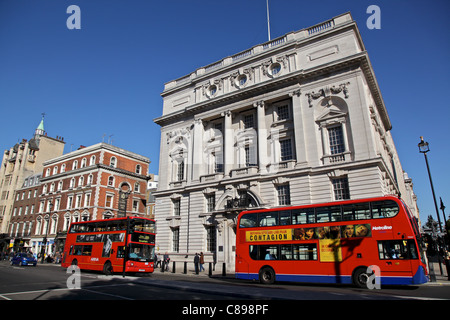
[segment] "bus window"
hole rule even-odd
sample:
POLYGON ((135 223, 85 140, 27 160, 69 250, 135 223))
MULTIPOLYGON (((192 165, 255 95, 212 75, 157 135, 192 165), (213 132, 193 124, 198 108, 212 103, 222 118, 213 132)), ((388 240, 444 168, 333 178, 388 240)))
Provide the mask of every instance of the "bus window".
POLYGON ((125 254, 125 246, 118 246, 117 248, 117 252, 116 257, 119 258, 124 258, 125 254))
POLYGON ((89 256, 91 255, 92 251, 92 245, 85 245, 84 244, 83 249, 82 255, 89 256))
POLYGON ((291 260, 293 259, 292 252, 292 245, 288 244, 285 244, 280 246, 280 256, 281 260, 291 260))
POLYGON ((278 212, 268 212, 264 213, 260 213, 259 216, 259 226, 261 227, 274 226, 278 225, 278 212))
POLYGON ((293 210, 292 213, 292 224, 302 224, 315 223, 315 218, 314 209, 310 208, 312 209, 301 209, 293 210))
POLYGON ((135 231, 147 232, 154 233, 155 231, 155 225, 153 221, 141 220, 137 219, 135 225, 135 231))
POLYGON ((278 246, 276 245, 260 245, 259 248, 259 260, 277 260, 278 258, 278 246))
POLYGON ((318 207, 316 210, 317 223, 329 222, 330 220, 330 214, 329 207, 318 207))
POLYGON ((240 228, 245 228, 256 227, 257 225, 257 213, 253 213, 251 214, 246 214, 241 217, 240 222, 240 228))
POLYGON ((280 211, 280 215, 279 217, 280 221, 280 225, 290 225, 291 223, 291 215, 289 210, 285 211, 280 211))
POLYGON ((342 221, 341 210, 340 206, 331 206, 333 207, 329 207, 330 214, 331 218, 331 221, 342 221))
POLYGON ((397 204, 393 201, 389 200, 384 200, 386 201, 381 201, 373 202, 372 205, 372 214, 373 218, 386 218, 393 217, 399 212, 399 208, 397 204))
POLYGON ((71 254, 74 255, 82 255, 83 246, 79 245, 77 245, 73 247, 73 250, 71 254))
POLYGON ((414 240, 387 240, 383 241, 378 241, 379 258, 382 260, 387 259, 417 259, 418 257, 416 248, 414 240))
POLYGON ((310 244, 294 244, 293 247, 293 256, 294 260, 317 260, 317 245, 314 243, 310 244))
POLYGON ((369 203, 356 203, 354 204, 348 205, 344 205, 343 208, 343 220, 346 221, 353 220, 357 220, 370 219, 370 210, 369 203))
POLYGON ((85 232, 93 232, 97 231, 94 224, 87 224, 89 225, 85 226, 85 232))
POLYGON ((251 259, 256 260, 258 259, 258 250, 257 252, 258 246, 254 245, 250 245, 249 248, 249 254, 251 259))

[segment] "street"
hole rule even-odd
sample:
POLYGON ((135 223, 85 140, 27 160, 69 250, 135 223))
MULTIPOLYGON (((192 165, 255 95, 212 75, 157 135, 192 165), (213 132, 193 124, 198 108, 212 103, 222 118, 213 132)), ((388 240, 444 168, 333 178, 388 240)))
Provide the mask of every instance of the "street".
POLYGON ((263 313, 263 306, 270 306, 274 303, 276 307, 293 308, 298 304, 295 300, 362 301, 397 301, 401 300, 412 301, 418 301, 450 299, 450 282, 443 281, 417 286, 399 287, 383 287, 379 290, 360 289, 350 286, 279 283, 269 286, 253 282, 234 279, 232 275, 225 277, 216 274, 210 278, 204 274, 196 275, 192 273, 182 274, 162 273, 158 269, 151 275, 130 276, 122 277, 122 275, 106 276, 100 273, 81 271, 80 276, 80 289, 69 289, 67 281, 71 274, 66 273, 66 269, 54 264, 40 264, 36 267, 11 266, 8 261, 1 261, 0 266, 0 300, 92 300, 96 301, 105 300, 125 301, 138 300, 152 300, 151 305, 156 308, 165 304, 161 302, 169 300, 174 302, 172 312, 183 314, 183 312, 214 312, 210 309, 198 310, 194 306, 225 306, 215 312, 231 311, 231 305, 252 305, 263 313))

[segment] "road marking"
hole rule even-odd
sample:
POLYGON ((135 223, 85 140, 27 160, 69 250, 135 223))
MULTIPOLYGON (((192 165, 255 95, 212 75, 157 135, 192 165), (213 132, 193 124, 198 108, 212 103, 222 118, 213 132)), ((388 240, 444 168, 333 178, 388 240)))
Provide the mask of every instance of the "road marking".
MULTIPOLYGON (((7 297, 7 296, 11 296, 23 294, 43 293, 47 293, 59 291, 60 291, 83 290, 89 292, 114 297, 126 300, 134 300, 134 299, 122 296, 106 293, 101 292, 93 290, 89 290, 85 288, 78 289, 58 288, 60 289, 42 290, 27 291, 6 293, 0 294, 0 298, 4 299, 5 300, 11 300, 13 299, 7 297)), ((87 287, 88 288, 94 288, 107 287, 125 285, 130 285, 128 284, 114 284, 112 285, 95 286, 87 287)))

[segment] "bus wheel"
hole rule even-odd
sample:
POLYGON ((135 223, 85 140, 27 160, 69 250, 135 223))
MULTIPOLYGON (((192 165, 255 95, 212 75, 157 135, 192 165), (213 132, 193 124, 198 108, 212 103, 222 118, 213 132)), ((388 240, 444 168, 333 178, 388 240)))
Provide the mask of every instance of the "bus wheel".
POLYGON ((367 268, 365 267, 360 267, 355 270, 353 274, 353 283, 360 288, 368 288, 368 286, 367 285, 369 280, 370 274, 367 273, 367 268))
POLYGON ((103 269, 103 273, 106 275, 111 275, 113 273, 113 269, 110 261, 107 261, 104 265, 103 269))
POLYGON ((275 273, 273 269, 269 267, 264 267, 260 270, 259 275, 259 279, 262 284, 273 284, 275 281, 275 273))

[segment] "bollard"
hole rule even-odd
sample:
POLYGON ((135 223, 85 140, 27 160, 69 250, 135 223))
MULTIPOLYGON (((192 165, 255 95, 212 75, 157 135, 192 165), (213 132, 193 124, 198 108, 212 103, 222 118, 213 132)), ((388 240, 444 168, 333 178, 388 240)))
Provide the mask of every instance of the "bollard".
POLYGON ((165 261, 162 261, 161 266, 161 272, 163 272, 164 274, 165 268, 165 261))
POLYGON ((212 264, 213 263, 209 262, 209 277, 212 277, 212 264))
POLYGON ((226 276, 226 264, 224 261, 222 269, 222 276, 226 276))
POLYGON ((447 275, 447 280, 450 281, 450 260, 446 259, 444 259, 445 267, 446 265, 447 275))
POLYGON ((184 265, 184 272, 182 273, 187 274, 187 263, 185 260, 184 265))
POLYGON ((173 268, 172 273, 175 273, 176 271, 176 264, 174 260, 173 263, 173 268))

